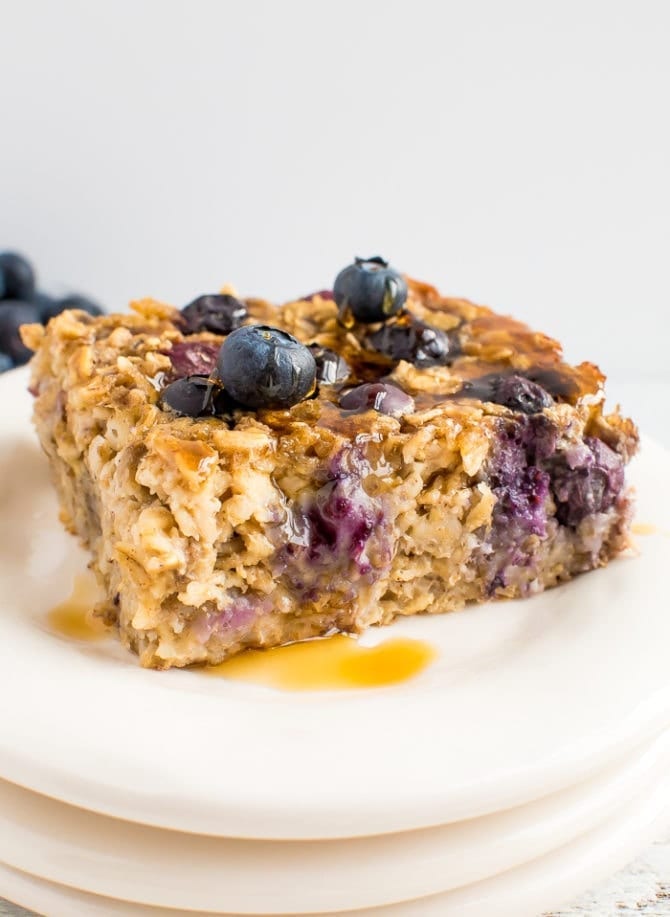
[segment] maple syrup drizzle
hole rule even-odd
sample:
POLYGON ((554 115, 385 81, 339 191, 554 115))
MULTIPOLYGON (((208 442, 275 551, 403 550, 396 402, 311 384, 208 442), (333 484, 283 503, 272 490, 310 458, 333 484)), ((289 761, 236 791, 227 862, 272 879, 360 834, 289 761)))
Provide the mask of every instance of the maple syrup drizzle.
POLYGON ((288 691, 337 690, 383 687, 404 682, 416 676, 437 657, 436 649, 426 642, 408 638, 392 638, 372 647, 362 646, 355 638, 340 634, 329 637, 305 641, 266 650, 249 649, 217 665, 201 669, 206 675, 278 688, 288 691))
POLYGON ((100 640, 106 636, 107 631, 103 622, 92 615, 92 610, 100 596, 96 583, 91 574, 79 574, 75 576, 71 595, 65 600, 50 610, 47 616, 47 622, 51 630, 60 635, 71 639, 90 642, 100 640))
MULTIPOLYGON (((435 648, 425 641, 401 637, 390 638, 373 647, 362 646, 353 636, 338 634, 330 637, 308 640, 266 650, 246 650, 216 666, 206 666, 199 670, 206 675, 278 688, 288 691, 339 690, 382 687, 402 683, 416 676, 438 656, 435 648)), ((109 633, 103 622, 92 615, 92 609, 100 598, 98 587, 90 574, 75 575, 71 596, 48 611, 46 620, 51 631, 72 640, 91 642, 103 639, 109 633)))

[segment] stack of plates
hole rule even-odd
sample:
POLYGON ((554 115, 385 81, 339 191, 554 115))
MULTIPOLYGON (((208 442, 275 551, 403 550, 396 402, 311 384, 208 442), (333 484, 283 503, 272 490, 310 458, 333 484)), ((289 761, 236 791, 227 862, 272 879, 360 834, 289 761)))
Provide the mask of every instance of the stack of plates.
POLYGON ((368 913, 371 917, 534 916, 556 906, 631 858, 670 814, 670 689, 668 601, 661 574, 670 556, 669 454, 647 441, 632 473, 639 485, 640 553, 532 600, 485 606, 442 617, 409 620, 366 636, 369 645, 400 634, 433 643, 439 656, 419 677, 399 686, 356 691, 289 693, 185 671, 147 672, 112 640, 89 644, 59 638, 45 624, 45 612, 68 593, 85 560, 58 524, 46 470, 29 428, 19 372, 0 384, 7 411, 0 430, 0 669, 2 679, 0 763, 0 894, 50 917, 87 915, 368 913))

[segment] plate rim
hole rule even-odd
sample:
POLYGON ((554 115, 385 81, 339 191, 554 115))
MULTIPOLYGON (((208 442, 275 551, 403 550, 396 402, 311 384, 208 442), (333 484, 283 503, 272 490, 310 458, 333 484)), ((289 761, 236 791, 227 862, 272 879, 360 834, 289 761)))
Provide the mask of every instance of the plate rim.
MULTIPOLYGON (((35 743, 35 736, 14 716, 11 733, 0 732, 0 775, 11 782, 92 811, 160 827, 221 836, 267 839, 303 839, 349 837, 427 827, 485 814, 525 802, 588 777, 637 742, 641 742, 670 723, 670 672, 661 689, 608 728, 590 735, 571 748, 527 766, 517 761, 516 768, 475 784, 461 784, 448 795, 437 799, 437 784, 414 779, 411 790, 383 795, 371 782, 361 788, 351 785, 325 799, 317 794, 318 786, 313 778, 307 793, 299 781, 290 786, 290 806, 286 801, 272 808, 277 799, 264 787, 240 800, 231 790, 212 800, 214 773, 210 765, 208 787, 186 786, 176 766, 169 780, 159 779, 139 790, 137 761, 127 760, 137 749, 128 741, 124 758, 113 743, 105 745, 106 763, 97 749, 81 743, 76 750, 88 754, 85 770, 73 771, 73 754, 46 719, 41 724, 48 732, 52 760, 46 765, 38 755, 26 756, 24 741, 35 743), (351 811, 343 811, 343 805, 351 801, 351 811), (102 774, 95 770, 95 763, 102 765, 102 774)), ((12 391, 9 415, 0 420, 0 435, 32 437, 25 408, 30 404, 28 393, 17 391, 27 375, 19 369, 0 381, 0 388, 12 391)), ((332 714, 333 698, 325 692, 314 698, 303 698, 295 705, 313 717, 315 709, 332 714)), ((669 453, 645 438, 643 456, 655 455, 670 464, 669 453)), ((305 742, 305 729, 285 718, 288 740, 305 742)), ((366 710, 378 716, 381 692, 374 698, 366 694, 366 710)), ((192 673, 159 673, 169 676, 162 685, 175 684, 174 678, 199 678, 192 673)), ((211 693, 207 702, 221 696, 220 681, 208 680, 211 693)), ((408 711, 407 695, 397 695, 395 713, 408 711)), ((603 571, 590 572, 589 577, 607 576, 624 561, 616 561, 603 571)), ((126 666, 130 689, 144 676, 126 666)), ((472 617, 490 606, 478 606, 456 614, 472 617)), ((173 698, 192 694, 184 682, 173 698)), ((127 724, 126 735, 141 741, 142 736, 127 724)), ((356 737, 368 741, 365 730, 358 723, 356 737)), ((548 596, 575 585, 569 584, 542 594, 548 596)), ((154 682, 146 697, 147 703, 155 698, 154 682)), ((80 660, 73 659, 72 671, 81 670, 80 660)), ((244 773, 243 748, 237 772, 244 773)), ((241 729, 240 735, 253 738, 253 731, 241 729)), ((15 675, 20 675, 20 668, 10 659, 15 675)), ((98 730, 95 739, 107 741, 107 737, 98 730)), ((513 604, 497 604, 496 613, 513 604)), ((72 732, 69 738, 81 742, 81 736, 72 732)), ((521 600, 526 608, 537 599, 521 600)), ((41 709, 31 701, 33 711, 41 709)), ((0 630, 5 623, 0 615, 0 630)))

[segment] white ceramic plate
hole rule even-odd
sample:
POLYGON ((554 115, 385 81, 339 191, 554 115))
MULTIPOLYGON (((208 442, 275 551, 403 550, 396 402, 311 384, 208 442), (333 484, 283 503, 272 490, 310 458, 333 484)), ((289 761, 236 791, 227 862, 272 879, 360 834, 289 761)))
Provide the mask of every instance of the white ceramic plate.
MULTIPOLYGON (((641 849, 664 829, 670 817, 670 780, 650 783, 641 795, 604 822, 575 841, 529 863, 486 880, 444 894, 378 908, 341 912, 342 917, 481 917, 532 917, 566 903, 627 863, 641 849)), ((94 895, 42 880, 0 864, 0 894, 50 917, 206 917, 203 911, 158 908, 94 895)))
POLYGON ((39 877, 96 894, 147 904, 216 912, 294 914, 372 907, 435 894, 476 882, 536 858, 563 845, 615 814, 623 805, 667 774, 670 761, 670 730, 587 782, 519 808, 443 827, 367 838, 318 842, 282 842, 221 839, 147 827, 93 814, 0 781, 0 862, 39 877))
MULTIPOLYGON (((73 574, 84 562, 72 538, 61 531, 45 467, 30 426, 25 372, 7 373, 0 381, 0 584, 3 592, 0 613, 0 777, 92 810, 151 824, 203 833, 254 838, 336 838, 439 825, 518 805, 579 781, 665 726, 670 719, 670 667, 666 664, 670 630, 667 581, 670 540, 661 532, 641 540, 641 552, 529 601, 495 603, 440 617, 409 620, 366 635, 370 644, 397 633, 417 636, 437 646, 440 658, 417 679, 397 687, 362 691, 293 694, 179 671, 145 671, 115 643, 87 647, 55 637, 44 626, 45 611, 70 592, 73 574)), ((647 440, 631 474, 639 489, 639 519, 662 530, 670 527, 669 454, 647 440)))

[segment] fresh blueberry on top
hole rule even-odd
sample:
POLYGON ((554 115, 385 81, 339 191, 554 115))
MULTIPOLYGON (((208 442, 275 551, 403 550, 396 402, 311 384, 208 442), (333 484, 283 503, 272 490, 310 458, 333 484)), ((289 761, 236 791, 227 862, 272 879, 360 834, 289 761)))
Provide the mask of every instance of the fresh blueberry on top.
POLYGON ((457 339, 438 329, 428 325, 412 316, 404 316, 395 321, 389 321, 367 339, 374 349, 396 361, 402 360, 410 362, 420 368, 438 365, 447 365, 460 351, 457 339))
POLYGON ((0 299, 19 300, 30 300, 34 293, 35 287, 35 276, 31 264, 22 256, 14 252, 1 252, 0 257, 0 299))
POLYGON ((226 335, 240 327, 248 315, 248 310, 246 305, 235 297, 229 294, 206 294, 198 297, 181 310, 182 322, 185 328, 185 333, 191 334, 203 331, 226 335))
POLYGON ((190 375, 173 381, 162 390, 160 400, 162 407, 166 407, 179 414, 192 417, 197 417, 213 414, 212 402, 214 387, 209 381, 208 376, 190 375))
POLYGON ((532 414, 540 412, 553 404, 553 400, 547 391, 537 384, 522 376, 516 375, 501 376, 494 380, 492 385, 493 393, 492 401, 505 406, 513 410, 528 414, 532 414))
POLYGON ((14 364, 10 356, 4 352, 0 352, 0 373, 3 373, 13 368, 14 364))
POLYGON ((389 383, 377 382, 375 383, 365 383, 347 391, 340 398, 340 407, 349 411, 362 411, 373 409, 379 412, 393 416, 398 416, 414 411, 414 399, 397 386, 389 383))
POLYGON ((342 314, 349 311, 355 320, 364 323, 372 323, 384 321, 403 310, 407 297, 407 285, 402 275, 379 256, 366 259, 355 258, 354 263, 343 269, 336 277, 333 291, 334 299, 342 314))
POLYGON ((312 343, 309 347, 315 360, 316 366, 316 377, 318 381, 327 384, 333 384, 342 381, 348 377, 351 371, 349 366, 342 356, 327 348, 312 343))
POLYGON ((0 350, 9 356, 17 366, 27 362, 33 354, 23 343, 19 333, 20 325, 40 322, 39 310, 34 304, 15 300, 5 300, 0 303, 0 350))
POLYGON ((316 378, 316 362, 309 349, 288 333, 266 325, 249 325, 232 332, 222 344, 217 363, 218 375, 226 390, 235 401, 248 408, 288 408, 306 398, 314 389, 316 378))

